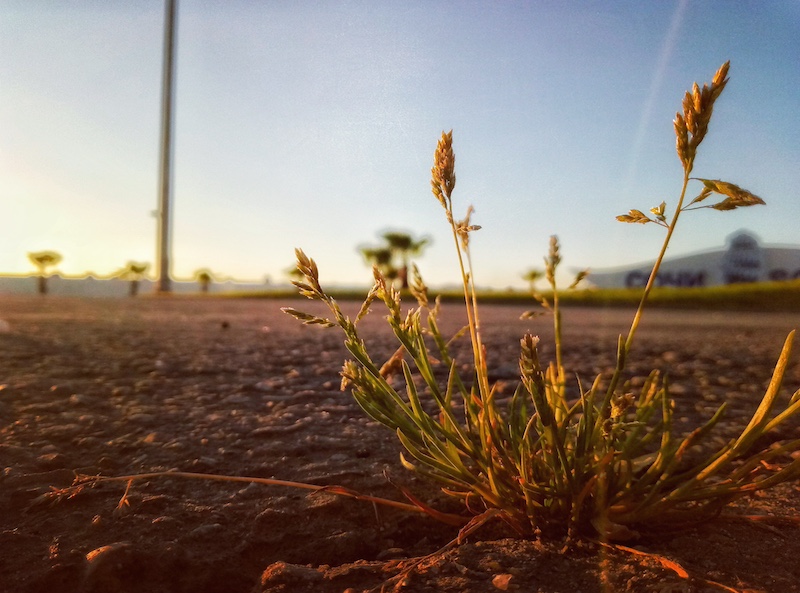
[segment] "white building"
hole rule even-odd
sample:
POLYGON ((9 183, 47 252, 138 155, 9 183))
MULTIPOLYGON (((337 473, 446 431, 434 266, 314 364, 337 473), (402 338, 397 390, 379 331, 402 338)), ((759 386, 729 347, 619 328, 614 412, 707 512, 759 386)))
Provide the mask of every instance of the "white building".
MULTIPOLYGON (((780 281, 800 278, 800 247, 762 245, 756 236, 746 231, 738 231, 727 238, 725 248, 664 260, 656 280, 656 286, 673 287, 694 287, 713 286, 745 282, 780 281)), ((588 280, 598 288, 636 288, 645 286, 654 262, 649 262, 631 266, 608 269, 592 270, 588 280)))

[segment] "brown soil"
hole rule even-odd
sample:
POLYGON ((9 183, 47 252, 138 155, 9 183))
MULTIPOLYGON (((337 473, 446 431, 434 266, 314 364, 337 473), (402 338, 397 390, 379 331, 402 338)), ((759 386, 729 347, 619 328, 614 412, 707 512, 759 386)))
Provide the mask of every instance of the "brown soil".
MULTIPOLYGON (((345 487, 367 494, 403 500, 386 475, 439 509, 458 510, 442 495, 401 468, 398 460, 399 446, 393 433, 367 419, 348 394, 339 392, 338 370, 345 355, 339 330, 306 327, 278 311, 281 303, 269 300, 169 299, 88 300, 0 296, 0 401, 0 590, 18 592, 336 592, 369 590, 491 592, 711 591, 711 580, 737 591, 800 592, 800 532, 796 525, 722 519, 674 533, 645 537, 631 544, 644 556, 583 541, 562 553, 563 541, 518 540, 500 524, 487 524, 460 545, 426 558, 456 536, 457 530, 425 517, 329 494, 284 487, 163 477, 134 482, 123 507, 116 509, 126 484, 105 482, 69 498, 42 498, 53 488, 67 488, 78 474, 113 476, 167 470, 274 478, 345 487), (666 560, 682 565, 691 578, 679 577, 666 560)), ((694 427, 724 400, 730 403, 729 423, 753 412, 788 329, 800 325, 800 316, 787 314, 738 314, 649 311, 639 336, 631 369, 634 384, 654 366, 670 372, 680 426, 694 427)), ((613 367, 616 336, 629 324, 630 310, 566 310, 567 367, 586 377, 613 367)), ((481 314, 494 377, 513 391, 519 338, 528 328, 548 342, 548 320, 519 321, 520 307, 486 305, 481 314)), ((800 501, 797 483, 737 502, 731 512, 797 517, 800 501)), ((386 357, 393 352, 380 314, 375 312, 362 324, 365 337, 386 357)), ((447 331, 454 331, 464 320, 459 306, 446 305, 447 331)), ((800 384, 800 368, 793 362, 786 380, 792 390, 800 384)), ((797 424, 782 429, 779 438, 799 438, 797 424)), ((290 304, 314 311, 315 303, 299 301, 290 304)))

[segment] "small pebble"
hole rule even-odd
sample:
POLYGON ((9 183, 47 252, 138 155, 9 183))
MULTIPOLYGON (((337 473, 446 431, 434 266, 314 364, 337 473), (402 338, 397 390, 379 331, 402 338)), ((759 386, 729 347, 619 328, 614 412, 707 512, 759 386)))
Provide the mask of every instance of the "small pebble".
POLYGON ((99 547, 86 554, 85 559, 88 564, 84 579, 84 589, 88 591, 113 591, 119 589, 125 577, 126 571, 135 560, 135 552, 130 543, 122 541, 99 547))
POLYGON ((497 589, 504 591, 517 588, 511 582, 513 578, 513 575, 506 573, 502 573, 504 574, 499 574, 493 577, 492 581, 492 585, 497 589))
POLYGON ((217 523, 211 524, 205 524, 200 526, 196 528, 190 532, 190 536, 197 537, 209 537, 214 535, 224 530, 224 528, 221 524, 217 523))
MULTIPOLYGON (((285 584, 315 582, 323 579, 323 575, 317 569, 278 561, 269 566, 261 575, 261 586, 285 584)), ((272 589, 263 589, 264 592, 272 589)))
POLYGON ((42 454, 37 459, 37 464, 43 469, 52 470, 66 467, 67 461, 64 455, 54 452, 42 454))
POLYGON ((400 558, 404 558, 408 555, 403 548, 396 547, 392 547, 382 551, 377 555, 376 559, 380 561, 400 558))

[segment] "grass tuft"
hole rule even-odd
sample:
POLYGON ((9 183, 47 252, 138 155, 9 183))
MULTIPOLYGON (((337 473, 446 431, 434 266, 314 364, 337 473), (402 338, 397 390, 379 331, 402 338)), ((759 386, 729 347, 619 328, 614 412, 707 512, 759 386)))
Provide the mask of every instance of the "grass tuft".
POLYGON ((445 493, 461 500, 478 523, 490 516, 502 518, 523 536, 535 534, 598 537, 607 542, 634 539, 639 532, 711 518, 735 498, 800 477, 800 459, 790 456, 800 448, 800 439, 762 448, 762 436, 793 417, 800 407, 800 390, 794 394, 785 410, 774 411, 792 348, 794 332, 789 333, 760 406, 735 439, 714 449, 713 431, 726 411, 724 405, 703 425, 683 437, 674 432, 668 379, 654 370, 637 393, 626 389, 625 372, 645 306, 654 288, 655 279, 682 212, 704 208, 723 211, 765 203, 759 197, 727 181, 691 177, 699 146, 707 134, 715 103, 728 83, 728 62, 719 69, 708 86, 693 85, 675 119, 676 147, 683 170, 683 185, 672 214, 664 201, 646 214, 637 208, 617 218, 624 223, 653 223, 666 229, 665 237, 627 334, 619 337, 616 366, 611 376, 598 375, 589 382, 578 380, 579 397, 570 399, 567 388, 573 377, 562 365, 561 296, 555 277, 562 256, 557 238, 552 237, 544 273, 551 290, 537 299, 552 316, 555 330, 555 360, 540 360, 537 337, 527 334, 521 338, 519 361, 520 380, 510 401, 499 403, 488 373, 487 352, 482 341, 478 299, 470 253, 470 235, 481 228, 471 223, 472 207, 460 221, 454 216, 455 160, 452 131, 441 135, 434 157, 431 186, 451 231, 460 271, 472 354, 467 370, 450 352, 454 338, 439 331, 440 300, 431 301, 421 276, 414 270, 411 292, 417 303, 406 312, 399 292, 375 269, 375 283, 355 320, 344 315, 335 299, 321 288, 316 263, 297 249, 298 268, 304 279, 295 283, 303 296, 328 305, 330 319, 309 315, 292 308, 285 311, 305 323, 341 328, 350 357, 342 367, 343 388, 349 389, 366 414, 396 433, 404 449, 400 460, 404 467, 440 485, 445 493), (358 324, 374 302, 382 304, 397 344, 396 352, 384 362, 374 361, 359 333, 358 324), (698 180, 703 187, 693 200, 687 200, 689 184, 698 180), (686 455, 703 444, 704 457, 686 455), (703 202, 716 194, 723 199, 708 206, 703 202), (401 388, 392 376, 403 378, 401 388))

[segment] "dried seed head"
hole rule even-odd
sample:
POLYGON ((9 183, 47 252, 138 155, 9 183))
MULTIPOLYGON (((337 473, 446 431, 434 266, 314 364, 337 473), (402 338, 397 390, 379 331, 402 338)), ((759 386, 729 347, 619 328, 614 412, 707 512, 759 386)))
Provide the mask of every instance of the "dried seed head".
POLYGON ((583 269, 576 274, 575 278, 569 288, 572 289, 576 288, 585 278, 589 276, 589 269, 583 269))
POLYGON ((550 237, 549 250, 548 256, 545 259, 545 272, 548 283, 552 286, 554 286, 556 270, 561 261, 560 248, 557 236, 554 235, 550 237))
POLYGON ((379 373, 381 377, 387 380, 396 375, 403 373, 403 359, 405 348, 401 345, 395 352, 379 369, 379 373))
POLYGON ((528 332, 523 337, 520 341, 521 350, 520 363, 520 370, 523 375, 532 376, 541 372, 541 367, 538 355, 538 346, 540 339, 538 336, 534 336, 528 332))
POLYGON ((551 259, 560 261, 560 247, 558 239, 556 235, 551 235, 549 242, 549 254, 551 259))
POLYGON ((691 92, 686 92, 683 101, 683 114, 677 114, 675 121, 675 127, 678 155, 686 171, 691 171, 697 148, 706 135, 716 99, 720 96, 728 81, 727 75, 730 63, 726 62, 718 70, 712 80, 711 86, 705 85, 701 89, 698 84, 694 83, 691 92))
POLYGON ((455 223, 455 228, 462 250, 467 251, 469 246, 470 233, 481 229, 480 225, 473 225, 469 222, 474 211, 474 208, 470 205, 467 210, 466 215, 464 219, 455 223))
POLYGON ((641 211, 636 209, 631 209, 627 215, 620 215, 615 218, 620 222, 631 223, 645 224, 654 221, 646 215, 641 211))
POLYGON ((376 283, 372 287, 368 293, 355 319, 354 324, 356 324, 368 314, 369 314, 371 305, 376 298, 380 286, 376 283))
POLYGON ((730 61, 728 61, 720 67, 712 80, 712 87, 718 96, 719 94, 727 83, 728 79, 727 77, 730 65, 730 61))
POLYGON ((611 418, 615 420, 621 419, 630 406, 634 403, 634 398, 632 394, 626 393, 627 394, 615 396, 612 402, 611 418))
POLYGON ((691 178, 702 182, 704 186, 702 191, 697 197, 693 199, 690 205, 694 205, 703 201, 713 193, 725 196, 725 199, 718 203, 706 206, 698 206, 698 208, 706 207, 723 211, 755 205, 761 205, 765 204, 764 200, 749 191, 729 182, 718 180, 699 178, 691 178))
POLYGON ((702 113, 703 109, 703 96, 705 94, 707 87, 704 85, 702 92, 696 82, 693 85, 691 98, 693 102, 692 106, 695 113, 698 114, 702 113))
POLYGON ((447 133, 443 132, 441 138, 438 143, 434 158, 434 166, 431 171, 432 175, 431 183, 433 192, 443 207, 447 208, 447 204, 449 201, 456 182, 454 170, 455 162, 455 156, 452 147, 452 130, 447 133))
POLYGON ((412 263, 411 276, 411 280, 409 284, 409 288, 412 294, 417 300, 418 304, 422 307, 428 307, 429 303, 428 294, 428 288, 423 279, 417 265, 412 263))
POLYGON ((297 268, 311 286, 317 290, 321 290, 319 284, 319 272, 315 261, 307 256, 302 249, 296 248, 295 252, 297 263, 297 268))
POLYGON ((695 203, 700 202, 704 200, 710 195, 711 195, 712 191, 709 187, 705 187, 704 188, 698 196, 694 199, 692 203, 695 203))
POLYGON ((333 327, 337 324, 326 318, 320 317, 299 311, 291 307, 282 307, 281 311, 294 317, 307 325, 319 325, 323 327, 333 327))
POLYGON ((704 184, 704 191, 692 203, 700 201, 709 195, 711 192, 726 196, 724 200, 709 207, 719 210, 732 210, 739 207, 743 207, 755 205, 762 205, 766 203, 758 196, 732 183, 719 180, 696 178, 704 184))
POLYGON ((350 387, 355 385, 356 380, 361 373, 361 370, 353 360, 346 360, 343 365, 342 371, 340 373, 342 380, 340 386, 340 391, 345 391, 350 387))
POLYGON ((665 215, 666 202, 662 201, 662 203, 658 206, 650 209, 650 212, 656 216, 659 221, 664 222, 666 218, 665 215))
POLYGON ((679 157, 683 165, 685 166, 692 160, 693 156, 689 152, 689 142, 687 124, 683 117, 680 113, 676 113, 674 125, 676 136, 676 149, 679 157))

